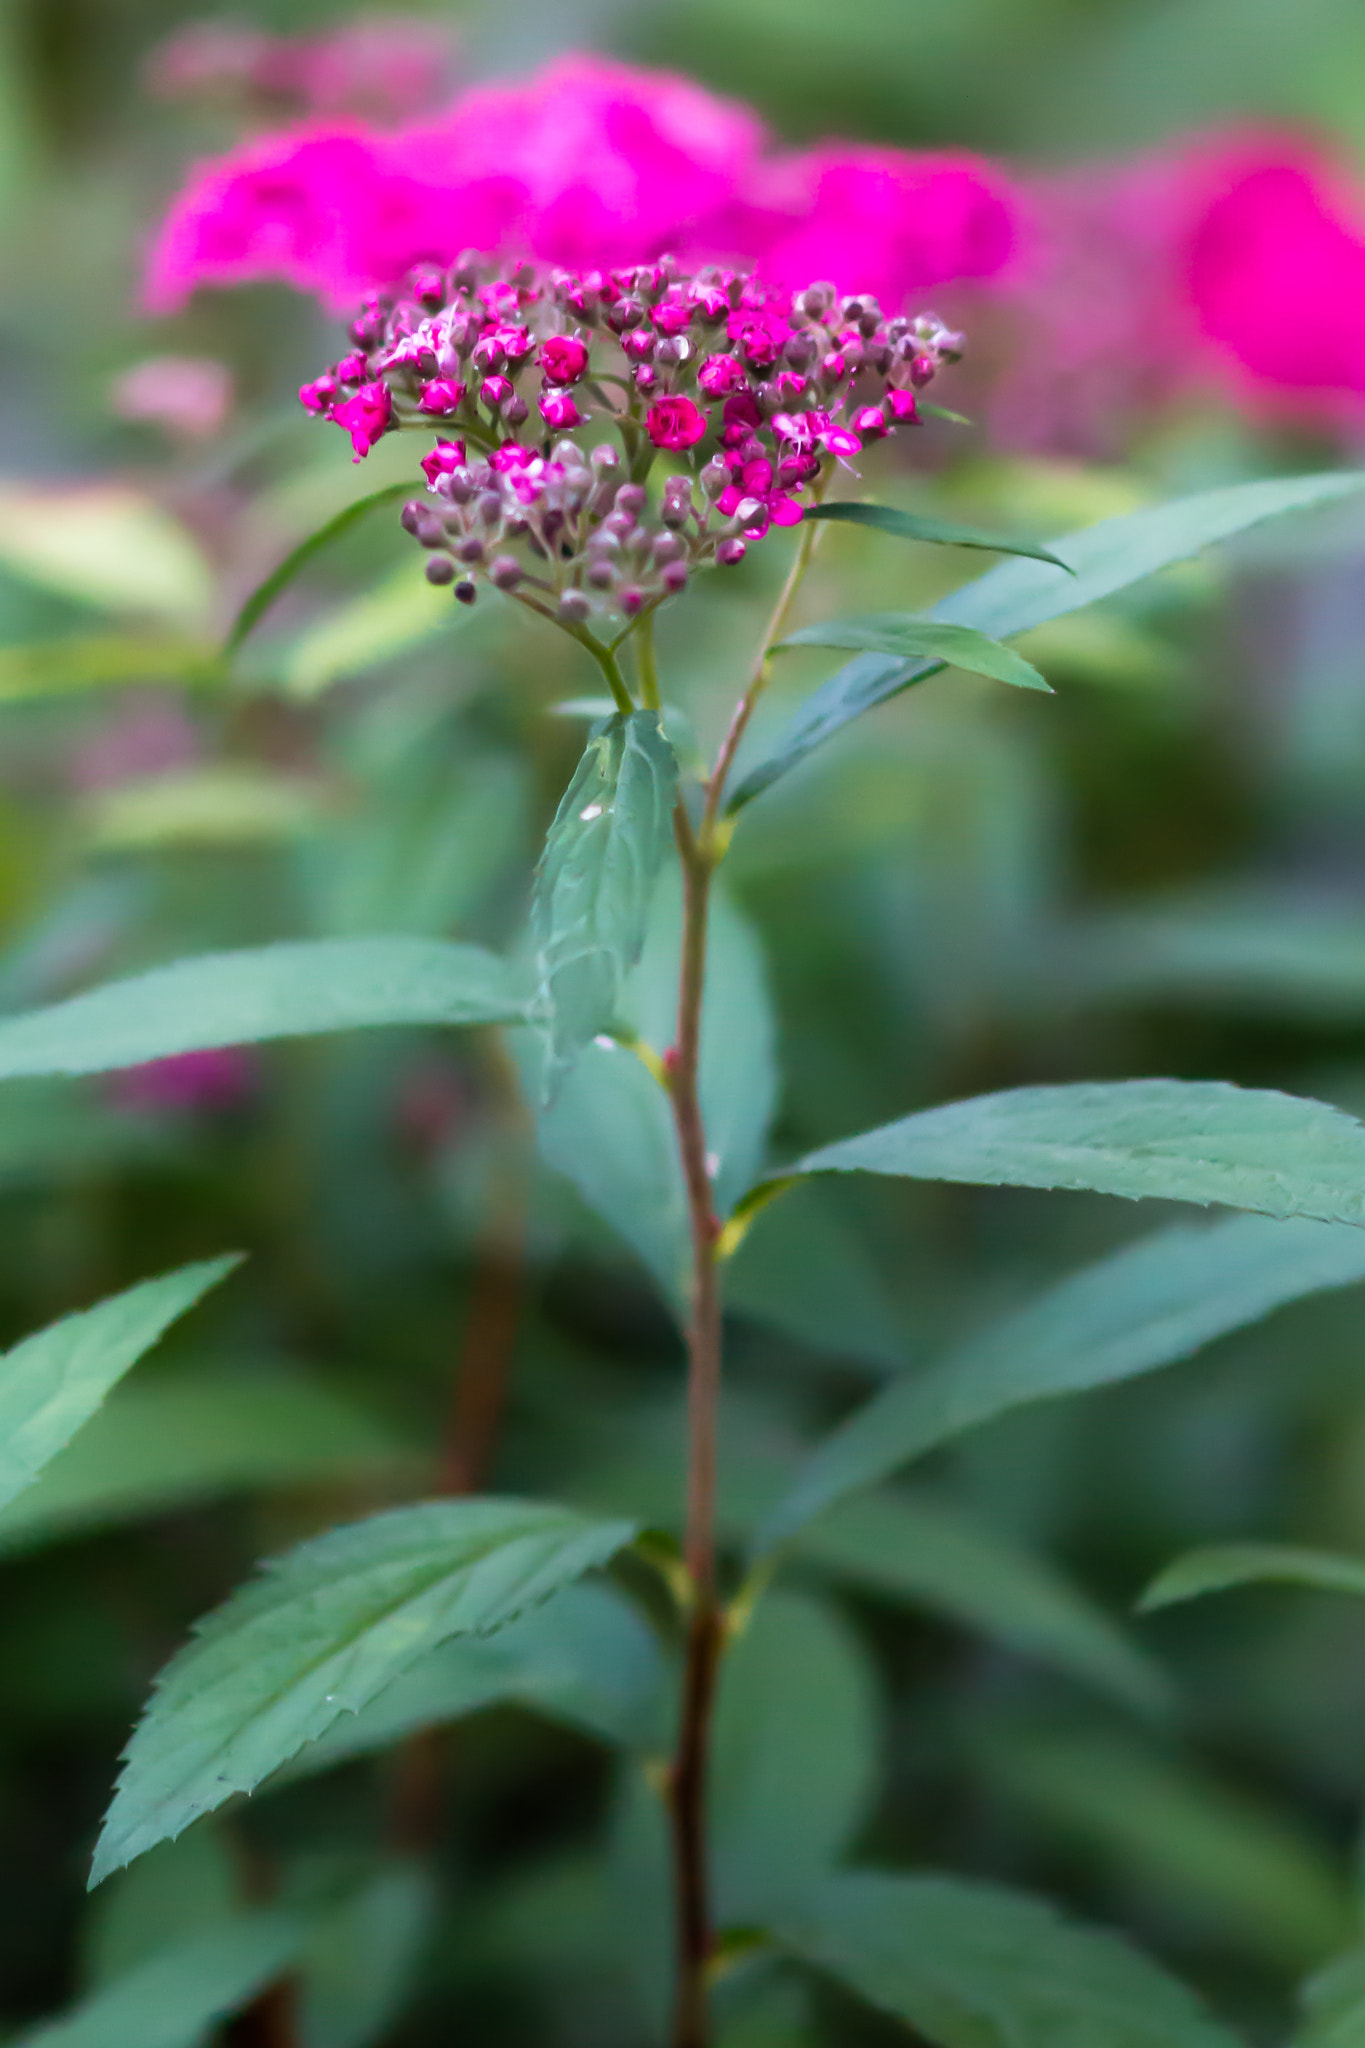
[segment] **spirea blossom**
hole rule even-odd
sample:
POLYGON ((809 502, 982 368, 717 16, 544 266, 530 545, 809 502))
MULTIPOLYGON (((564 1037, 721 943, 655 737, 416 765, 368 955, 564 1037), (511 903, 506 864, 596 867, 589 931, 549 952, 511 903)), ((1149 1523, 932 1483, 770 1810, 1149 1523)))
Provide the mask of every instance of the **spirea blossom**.
POLYGON ((916 418, 916 392, 961 351, 961 340, 931 314, 885 319, 871 294, 840 295, 827 282, 777 294, 752 275, 710 267, 689 273, 670 258, 614 270, 569 271, 524 263, 510 268, 469 256, 444 276, 422 266, 397 291, 369 295, 351 325, 349 353, 299 392, 304 405, 350 433, 357 460, 387 431, 441 425, 420 465, 428 488, 403 509, 403 525, 430 553, 427 576, 472 603, 483 580, 576 628, 600 612, 632 618, 682 589, 700 565, 736 563, 772 525, 793 526, 826 468, 916 418), (652 493, 647 480, 660 454, 682 465, 652 493))

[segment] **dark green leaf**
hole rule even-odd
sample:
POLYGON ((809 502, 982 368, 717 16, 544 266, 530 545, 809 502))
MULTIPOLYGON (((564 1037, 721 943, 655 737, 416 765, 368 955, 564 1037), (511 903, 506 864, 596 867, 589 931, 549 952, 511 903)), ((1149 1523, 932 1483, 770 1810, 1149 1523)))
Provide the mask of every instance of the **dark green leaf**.
POLYGON ((414 495, 414 484, 406 481, 389 485, 346 507, 305 539, 252 591, 237 613, 224 645, 224 654, 232 655, 284 590, 315 557, 347 532, 371 511, 414 495))
MULTIPOLYGON (((1330 501, 1365 488, 1365 477, 1344 472, 1229 486, 1101 522, 1053 543, 1053 551, 1073 572, 1071 579, 1058 576, 1048 565, 1016 560, 1003 563, 940 602, 930 615, 938 622, 972 627, 996 639, 1007 638, 1092 603, 1270 517, 1330 501)), ((748 772, 731 797, 729 809, 739 809, 857 716, 941 668, 943 663, 864 654, 837 672, 802 707, 772 753, 748 772)))
POLYGON ((829 1972, 872 2005, 904 2021, 937 2048, 1088 2048, 1238 2048, 1234 2036, 1206 2012, 1192 1992, 1114 1934, 1067 1922, 1042 1901, 1001 1888, 950 1878, 856 1873, 830 1880, 797 1912, 786 1915, 775 1931, 793 1952, 829 1972))
POLYGON ((1139 1241, 1072 1275, 918 1374, 896 1381, 855 1413, 819 1447, 763 1533, 765 1543, 777 1542, 834 1501, 878 1480, 944 1442, 1019 1405, 1121 1381, 1188 1357, 1201 1346, 1304 1294, 1365 1279, 1365 1233, 1352 1227, 1236 1215, 1205 1226, 1177 1225, 1139 1241))
POLYGON ((911 660, 931 660, 940 666, 949 665, 1018 686, 1051 693, 1051 686, 1033 665, 1000 642, 969 627, 896 614, 874 614, 806 627, 778 643, 775 651, 793 647, 812 646, 861 649, 895 654, 911 660))
POLYGON ((304 1916, 278 1910, 235 1917, 166 1948, 121 1978, 96 1991, 64 2017, 16 2036, 11 2048, 197 2048, 209 2026, 245 2005, 297 1957, 310 1927, 304 1916))
POLYGON ((381 1868, 328 1911, 317 1916, 297 1969, 298 2039, 303 2048, 374 2048, 390 2037, 393 2025, 411 1996, 415 1968, 434 1927, 439 1897, 430 1871, 417 1863, 395 1861, 381 1868))
POLYGON ((1276 1583, 1365 1596, 1365 1559, 1274 1543, 1247 1543, 1206 1546, 1183 1555, 1164 1570, 1144 1593, 1140 1609, 1148 1612, 1215 1592, 1250 1584, 1276 1583))
POLYGON ((154 1344, 173 1321, 188 1310, 240 1262, 239 1254, 197 1263, 140 1284, 25 1339, 0 1358, 0 1507, 20 1494, 95 1412, 112 1386, 154 1344))
POLYGON ((807 508, 806 518, 830 520, 872 528, 895 537, 918 542, 952 545, 1035 559, 1066 571, 1071 566, 1045 546, 1020 537, 991 532, 934 517, 858 501, 840 501, 807 508))
POLYGON ((424 1503, 332 1530, 286 1554, 201 1622, 194 1639, 164 1670, 126 1752, 126 1764, 95 1853, 92 1884, 240 1791, 249 1791, 347 1712, 358 1712, 429 1649, 454 1636, 488 1634, 612 1557, 633 1539, 633 1524, 592 1519, 548 1504, 480 1499, 424 1503))
POLYGON ((512 972, 502 961, 479 947, 411 937, 375 937, 295 942, 192 958, 78 995, 55 1006, 0 1019, 0 1079, 31 1075, 105 1072, 187 1051, 381 1025, 452 1025, 521 1021, 527 1005, 513 990, 512 972))
POLYGON ((910 1347, 899 1312, 860 1236, 829 1201, 830 1183, 814 1180, 797 1187, 762 1212, 721 1269, 726 1302, 739 1312, 771 1324, 806 1347, 834 1358, 858 1359, 881 1372, 903 1370, 910 1347))
POLYGON ((537 876, 533 912, 550 1049, 545 1086, 550 1095, 581 1050, 615 1021, 622 980, 641 953, 654 888, 672 838, 672 816, 678 777, 677 762, 653 711, 615 715, 595 728, 551 828, 537 876))

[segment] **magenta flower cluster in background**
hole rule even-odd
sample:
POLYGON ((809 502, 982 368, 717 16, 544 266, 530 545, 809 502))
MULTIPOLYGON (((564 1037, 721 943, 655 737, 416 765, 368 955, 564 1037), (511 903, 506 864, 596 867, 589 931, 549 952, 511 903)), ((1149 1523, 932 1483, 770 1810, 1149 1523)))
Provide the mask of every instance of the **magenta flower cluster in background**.
POLYGON ((840 291, 872 291, 889 315, 947 288, 949 312, 996 336, 983 400, 996 435, 1011 445, 1105 453, 1122 446, 1129 429, 1184 392, 1217 390, 1245 407, 1296 411, 1331 426, 1347 424, 1365 393, 1365 204, 1321 147, 1285 133, 1206 135, 1144 159, 1053 174, 1016 173, 965 154, 908 152, 831 140, 803 153, 777 148, 755 112, 681 77, 576 54, 524 80, 477 86, 440 114, 386 128, 322 120, 254 137, 229 155, 196 168, 151 250, 146 295, 153 311, 172 311, 198 287, 278 277, 340 312, 425 261, 447 266, 471 248, 585 269, 643 262, 671 252, 692 269, 716 262, 756 271, 779 292, 826 278, 840 291))

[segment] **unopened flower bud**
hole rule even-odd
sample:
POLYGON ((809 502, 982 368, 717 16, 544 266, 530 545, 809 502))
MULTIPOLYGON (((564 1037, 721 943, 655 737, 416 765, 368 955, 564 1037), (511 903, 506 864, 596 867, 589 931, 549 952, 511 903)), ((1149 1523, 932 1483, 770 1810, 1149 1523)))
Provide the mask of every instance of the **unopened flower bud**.
POLYGON ((451 379, 434 379, 425 386, 418 401, 418 410, 430 415, 447 415, 456 411, 465 397, 465 385, 451 379))
POLYGON ((664 567, 661 580, 665 591, 671 595, 676 595, 686 587, 689 577, 689 565, 684 559, 667 563, 664 567))
POLYGON ((737 536, 723 539, 716 548, 716 561, 723 566, 734 566, 743 560, 747 551, 745 542, 737 536))
POLYGON ((717 500, 729 486, 731 479, 725 463, 718 458, 713 458, 700 471, 699 480, 704 493, 712 501, 717 500))
POLYGON ((408 501, 403 507, 400 516, 400 522, 405 531, 414 536, 419 532, 421 523, 427 516, 427 508, 418 501, 408 501))
POLYGON ((525 573, 522 566, 513 556, 503 555, 495 558, 489 566, 488 573, 491 582, 500 590, 511 591, 522 581, 525 573))
POLYGON ((622 611, 628 616, 635 616, 643 609, 645 602, 645 593, 638 586, 629 586, 621 591, 618 602, 622 611))
POLYGON ((497 525, 502 517, 503 507, 501 495, 495 491, 488 491, 480 494, 476 506, 477 516, 485 526, 491 528, 497 525))
POLYGON ((684 544, 677 533, 672 531, 665 531, 654 539, 651 550, 652 557, 655 563, 660 566, 682 559, 685 552, 684 544))
POLYGON ((612 536, 623 543, 635 532, 636 520, 628 510, 618 509, 612 511, 603 522, 599 532, 602 536, 612 536))
POLYGON ((430 548, 444 545, 446 536, 444 527, 439 519, 428 513, 423 518, 416 528, 416 536, 422 546, 430 548))
POLYGON ((933 380, 937 366, 932 356, 921 353, 913 356, 910 363, 910 381, 917 388, 922 388, 933 380))
POLYGON ((659 374, 656 368, 649 364, 641 364, 634 370, 634 383, 637 390, 644 394, 653 393, 659 384, 659 374))
POLYGON ((558 616, 568 624, 584 624, 591 615, 592 611, 591 601, 581 590, 567 590, 560 597, 558 604, 558 616))
POLYGON ((438 586, 448 585, 454 581, 456 573, 455 564, 447 554, 434 555, 426 562, 425 569, 426 580, 431 584, 438 586))
POLYGON ((514 427, 522 426, 529 417, 529 408, 524 399, 515 394, 502 409, 502 418, 505 424, 514 427))
POLYGON ((733 517, 737 525, 743 527, 753 524, 763 513, 764 507, 759 499, 751 496, 743 498, 735 509, 733 517))
POLYGON ((477 596, 477 587, 473 581, 464 579, 455 584, 453 594, 458 601, 466 605, 473 605, 477 596))
POLYGON ((606 316, 608 325, 615 334, 621 335, 638 328, 645 319, 645 309, 638 299, 631 297, 622 297, 610 308, 606 316))
POLYGON ((820 348, 815 336, 807 331, 793 334, 783 347, 783 359, 790 368, 799 372, 809 371, 819 358, 820 348))
POLYGON ((586 572, 586 581, 595 589, 609 591, 615 587, 615 571, 610 561, 599 557, 589 562, 586 572))
POLYGON ((621 485, 616 493, 615 504, 617 511, 630 514, 633 520, 643 511, 647 501, 647 493, 644 485, 628 482, 621 485))
POLYGON ((690 357, 691 350, 689 342, 682 336, 668 336, 658 342, 654 358, 658 365, 666 369, 677 367, 690 357))
POLYGON ((504 375, 494 375, 485 378, 481 386, 480 395, 482 402, 492 411, 497 411, 513 394, 513 385, 504 375))
POLYGON ((476 565, 484 559, 486 551, 484 542, 476 535, 471 534, 460 540, 455 549, 456 556, 460 562, 471 566, 476 565))
POLYGON ((798 303, 801 311, 812 319, 823 320, 831 310, 835 297, 834 285, 822 281, 814 284, 801 294, 798 303))

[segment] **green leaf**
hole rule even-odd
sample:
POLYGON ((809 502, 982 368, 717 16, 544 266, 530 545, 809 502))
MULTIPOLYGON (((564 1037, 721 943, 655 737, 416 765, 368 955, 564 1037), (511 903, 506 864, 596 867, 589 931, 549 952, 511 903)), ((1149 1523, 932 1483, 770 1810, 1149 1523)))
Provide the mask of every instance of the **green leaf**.
POLYGON ((11 482, 0 484, 0 566, 62 596, 102 610, 164 619, 172 625, 191 628, 202 623, 211 601, 212 579, 209 565, 188 530, 147 495, 120 484, 98 483, 44 487, 11 482))
POLYGON ((1291 2037, 1291 2048, 1365 2048, 1365 1943, 1347 1950, 1309 1980, 1302 1988, 1303 2021, 1291 2037))
POLYGON ((1235 1215, 1206 1226, 1176 1225, 1132 1244, 1065 1279, 922 1372, 896 1381, 856 1412, 818 1448, 762 1534, 764 1544, 777 1543, 831 1503, 878 1480, 948 1440, 1019 1405, 1122 1381, 1188 1357, 1201 1346, 1305 1294, 1365 1279, 1365 1234, 1351 1227, 1235 1215))
POLYGON ((488 1634, 612 1557, 634 1538, 633 1524, 592 1519, 548 1504, 482 1499, 433 1502, 398 1509, 325 1533, 279 1559, 200 1624, 195 1638, 164 1670, 126 1752, 126 1764, 95 1853, 91 1884, 240 1791, 249 1791, 347 1712, 357 1712, 430 1649, 455 1635, 488 1634))
POLYGON ((157 1341, 166 1329, 241 1262, 235 1254, 187 1266, 136 1286, 30 1336, 0 1358, 0 1506, 14 1498, 70 1440, 95 1411, 111 1387, 157 1341))
POLYGON ((26 1491, 0 1512, 0 1554, 242 1491, 299 1486, 411 1470, 417 1455, 364 1412, 323 1386, 290 1374, 266 1378, 256 1371, 199 1369, 191 1377, 120 1388, 26 1491))
POLYGON ((120 1873, 89 1900, 80 1939, 79 1980, 95 1987, 116 1981, 163 1951, 239 1915, 241 1874, 236 1847, 225 1830, 209 1822, 190 1830, 176 1842, 161 1844, 126 1871, 120 1873))
POLYGON ((988 1777, 1022 1800, 1067 1840, 1090 1848, 1126 1889, 1138 1882, 1157 1909, 1176 1910, 1219 1944, 1237 1943, 1251 1959, 1272 1961, 1295 1974, 1319 1962, 1351 1936, 1355 1917, 1348 1885, 1314 1834, 1268 1804, 1212 1779, 1194 1767, 1115 1732, 1071 1727, 1059 1732, 1012 1737, 994 1733, 982 1751, 988 1777))
POLYGON ((412 1994, 414 1970, 435 1926, 438 1898, 432 1872, 417 1863, 396 1861, 382 1867, 332 1909, 316 1918, 298 1969, 298 2040, 309 2048, 374 2048, 387 2037, 412 1994))
POLYGON ((520 1021, 527 1005, 513 993, 511 972, 502 961, 479 947, 411 937, 377 937, 296 942, 195 957, 90 991, 50 1007, 0 1019, 0 1077, 102 1072, 187 1051, 381 1025, 452 1025, 520 1021))
POLYGON ((245 846, 277 844, 316 831, 324 815, 322 784, 314 779, 268 772, 242 764, 217 763, 125 782, 99 794, 83 807, 88 841, 100 850, 141 851, 180 846, 245 846))
POLYGON ((1365 1596, 1365 1560, 1283 1544, 1250 1542, 1202 1547, 1186 1554, 1165 1568, 1141 1596, 1140 1611, 1151 1611, 1216 1592, 1251 1584, 1276 1583, 1365 1596))
POLYGON ((813 1181, 798 1185, 760 1214, 721 1269, 726 1304, 741 1313, 772 1324, 806 1348, 837 1358, 859 1359, 880 1373, 903 1370, 910 1345, 898 1311, 861 1237, 829 1201, 829 1182, 813 1181))
POLYGON ((1068 1922, 1041 1900, 1001 1888, 952 1878, 855 1873, 833 1879, 773 1930, 791 1951, 835 1976, 869 2004, 905 2022, 937 2048, 1089 2048, 1238 2048, 1234 2036, 1206 2012, 1192 1992, 1114 1934, 1068 1922))
POLYGON ((1066 571, 1071 565, 1046 547, 1025 538, 985 531, 950 521, 859 501, 840 501, 806 508, 805 517, 861 525, 909 541, 951 545, 1035 559, 1066 571))
POLYGON ((330 610, 293 645, 283 666, 283 680, 289 694, 306 700, 318 696, 335 681, 357 676, 412 650, 444 628, 453 627, 469 616, 465 608, 453 601, 450 590, 434 586, 426 580, 420 559, 405 559, 372 588, 330 610))
POLYGON ((225 642, 224 654, 232 655, 286 588, 313 559, 375 509, 414 496, 414 488, 410 480, 389 485, 349 505, 321 526, 291 551, 269 576, 252 591, 239 610, 225 642))
MULTIPOLYGON (((1060 577, 1046 564, 1015 560, 1000 564, 940 602, 929 615, 938 622, 974 628, 997 639, 1010 637, 1090 604, 1268 518, 1341 498, 1365 487, 1361 473, 1342 472, 1229 486, 1097 523, 1052 544, 1055 556, 1074 572, 1071 579, 1060 577)), ((737 811, 862 712, 884 702, 945 665, 941 661, 916 661, 866 654, 839 670, 802 707, 772 753, 749 771, 730 797, 729 810, 737 811)))
POLYGON ((1151 1000, 1222 1004, 1262 1014, 1328 1025, 1360 1016, 1365 1009, 1365 933, 1354 905, 1335 906, 1264 889, 1246 889, 1167 902, 1086 923, 1073 933, 1065 958, 1067 990, 1103 1000, 1151 1000))
POLYGON ((798 1898, 838 1861, 870 1813, 879 1780, 883 1737, 877 1686, 863 1647, 834 1609, 809 1597, 779 1590, 766 1595, 723 1663, 717 1702, 709 1796, 719 1916, 725 1925, 762 1923, 779 1903, 798 1898))
POLYGON ((532 914, 538 948, 542 997, 548 1012, 549 1059, 546 1091, 552 1095, 560 1078, 583 1048, 615 1021, 622 979, 640 956, 655 885, 672 839, 672 816, 678 777, 676 758, 662 734, 657 712, 635 711, 627 717, 618 713, 595 728, 552 825, 537 875, 532 914))
POLYGON ((1021 687, 1051 693, 1051 686, 1032 664, 1000 642, 972 628, 898 614, 871 614, 860 617, 836 620, 802 629, 778 643, 773 651, 805 646, 861 649, 893 654, 912 660, 931 660, 938 666, 952 666, 1021 687))
POLYGON ((195 688, 221 681, 225 673, 218 649, 199 641, 115 635, 88 636, 79 635, 0 648, 0 702, 21 702, 104 688, 163 683, 195 688))
POLYGON ((663 1692, 664 1668, 656 1637, 625 1598, 608 1584, 571 1585, 492 1636, 463 1636, 431 1650, 356 1713, 346 1715, 286 1765, 273 1782, 291 1781, 391 1747, 420 1729, 443 1725, 495 1705, 520 1705, 623 1748, 663 1747, 666 1716, 663 1692))
POLYGON ((798 1536, 793 1559, 898 1603, 935 1613, 1101 1691, 1144 1715, 1160 1714, 1170 1705, 1170 1689, 1162 1671, 1093 1600, 1046 1560, 934 1492, 918 1490, 883 1492, 841 1505, 798 1536))
POLYGON ((277 1910, 237 1916, 168 1947, 121 1978, 98 1990, 63 2017, 16 2036, 10 2048, 141 2048, 197 2048, 207 2028, 242 2007, 296 1959, 310 1926, 303 1915, 277 1910))
POLYGON ((945 1105, 822 1148, 799 1162, 793 1172, 858 1171, 960 1183, 1077 1190, 1237 1207, 1276 1216, 1365 1224, 1365 1127, 1346 1113, 1317 1101, 1223 1083, 1152 1080, 1023 1088, 945 1105))

